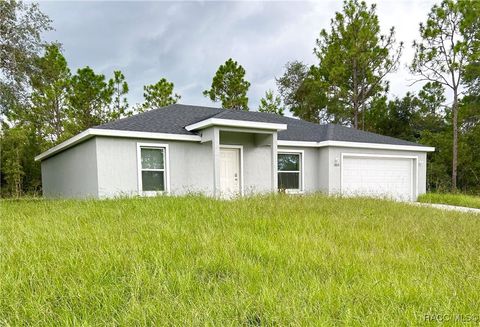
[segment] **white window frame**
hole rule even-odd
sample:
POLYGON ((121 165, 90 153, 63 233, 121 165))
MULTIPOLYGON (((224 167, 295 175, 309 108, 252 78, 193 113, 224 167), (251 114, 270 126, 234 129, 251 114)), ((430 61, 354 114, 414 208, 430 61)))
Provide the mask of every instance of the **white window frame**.
POLYGON ((170 181, 169 158, 169 144, 149 143, 137 143, 137 176, 138 194, 145 196, 153 196, 163 194, 169 194, 170 190, 170 181), (142 178, 142 171, 145 171, 142 169, 141 156, 141 148, 162 149, 164 153, 164 169, 145 169, 147 171, 164 171, 164 184, 165 188, 164 191, 143 191, 142 178))
MULTIPOLYGON (((299 163, 300 167, 299 166, 300 171, 282 171, 278 170, 278 162, 277 165, 277 181, 278 179, 278 174, 283 172, 284 173, 299 173, 299 189, 285 189, 285 192, 289 194, 299 194, 304 193, 304 150, 288 149, 278 149, 277 152, 277 163, 278 161, 278 155, 283 154, 292 154, 299 155, 300 157, 299 163)), ((281 190, 278 187, 277 185, 277 190, 281 190)))

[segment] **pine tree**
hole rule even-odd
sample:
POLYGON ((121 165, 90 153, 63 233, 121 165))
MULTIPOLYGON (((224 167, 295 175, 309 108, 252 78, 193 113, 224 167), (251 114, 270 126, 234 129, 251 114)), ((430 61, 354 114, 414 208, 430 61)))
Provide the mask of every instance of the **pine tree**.
POLYGON ((245 80, 245 69, 235 61, 230 58, 222 65, 218 69, 213 79, 210 89, 203 92, 204 96, 208 97, 215 102, 221 102, 222 108, 249 111, 247 93, 250 86, 249 82, 245 80))

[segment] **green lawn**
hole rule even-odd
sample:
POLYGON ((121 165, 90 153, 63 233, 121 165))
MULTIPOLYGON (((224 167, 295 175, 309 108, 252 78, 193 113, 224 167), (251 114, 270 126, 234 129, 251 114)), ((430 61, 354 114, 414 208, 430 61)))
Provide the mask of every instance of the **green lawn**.
POLYGON ((239 199, 228 202, 199 197, 132 199, 101 201, 63 201, 25 200, 0 202, 0 325, 214 325, 218 326, 231 325, 381 325, 394 326, 423 324, 426 314, 461 315, 480 320, 480 219, 478 215, 450 212, 379 200, 329 198, 321 196, 284 196, 239 199))
POLYGON ((467 195, 463 194, 434 193, 427 193, 420 196, 418 200, 419 202, 432 203, 447 204, 451 205, 467 207, 476 208, 480 209, 480 196, 467 195))

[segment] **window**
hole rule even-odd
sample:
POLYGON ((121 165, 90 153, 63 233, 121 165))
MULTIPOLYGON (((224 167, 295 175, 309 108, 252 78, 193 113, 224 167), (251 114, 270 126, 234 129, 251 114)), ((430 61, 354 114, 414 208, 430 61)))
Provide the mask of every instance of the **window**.
POLYGON ((151 145, 139 145, 138 149, 139 151, 139 190, 147 193, 152 192, 162 192, 167 190, 166 160, 166 155, 167 147, 159 147, 151 145))
POLYGON ((302 191, 302 176, 301 171, 302 167, 301 153, 278 153, 278 189, 283 190, 302 191))

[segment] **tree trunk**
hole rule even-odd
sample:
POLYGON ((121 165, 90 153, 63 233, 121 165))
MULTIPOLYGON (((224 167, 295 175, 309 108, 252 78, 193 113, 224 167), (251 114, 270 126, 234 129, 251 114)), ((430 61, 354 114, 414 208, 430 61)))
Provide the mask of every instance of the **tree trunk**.
POLYGON ((358 130, 358 109, 359 111, 358 104, 358 92, 357 67, 357 63, 355 57, 353 60, 353 101, 354 121, 354 128, 358 130))
POLYGON ((361 109, 362 117, 362 130, 365 130, 365 108, 366 107, 362 106, 362 111, 361 109))
POLYGON ((16 152, 15 165, 17 166, 15 170, 14 181, 15 197, 18 198, 21 196, 21 189, 22 187, 21 182, 21 178, 20 169, 18 168, 20 165, 20 155, 19 150, 17 147, 16 152))
POLYGON ((358 109, 356 105, 356 102, 354 105, 354 128, 357 129, 358 129, 358 109))
POLYGON ((452 108, 452 114, 453 138, 452 161, 452 192, 456 192, 457 188, 457 181, 458 147, 458 96, 457 91, 458 90, 454 89, 454 98, 452 108))
POLYGON ((58 141, 60 138, 62 133, 61 128, 61 121, 60 106, 60 102, 58 98, 55 99, 55 103, 54 110, 55 110, 54 115, 54 120, 55 138, 55 142, 59 142, 58 141))

